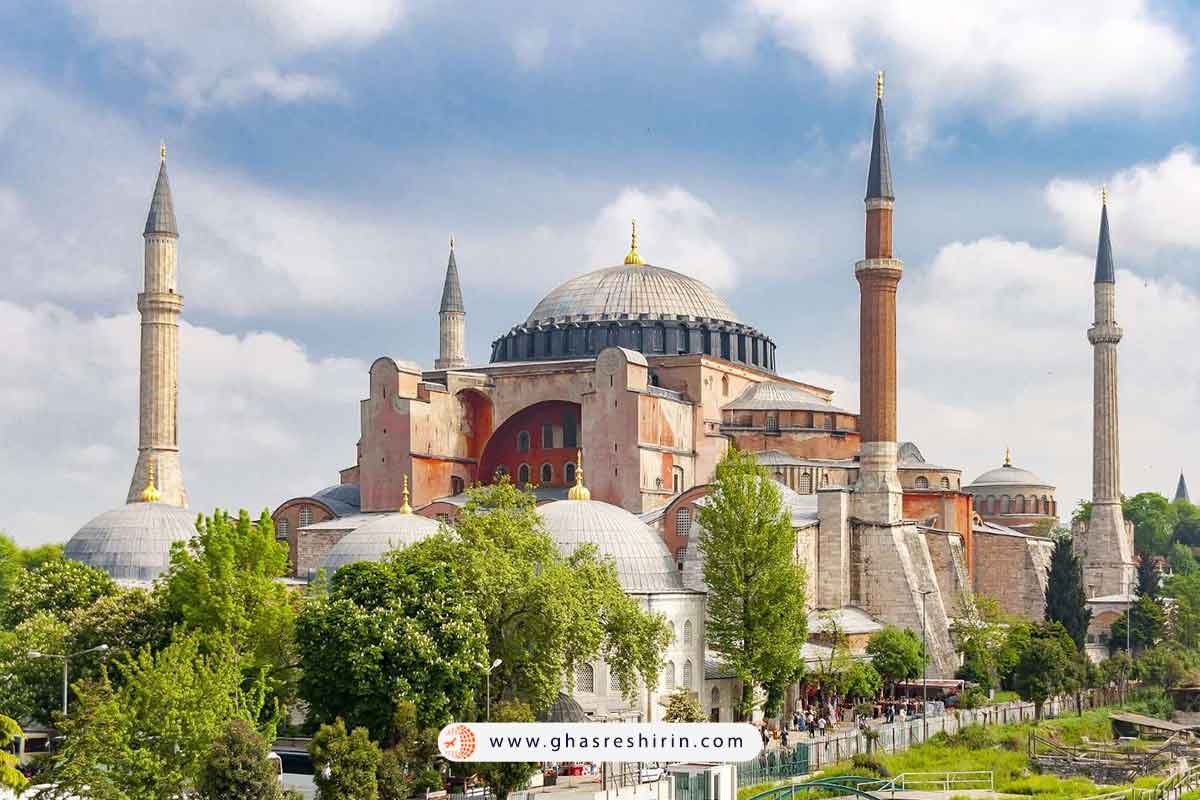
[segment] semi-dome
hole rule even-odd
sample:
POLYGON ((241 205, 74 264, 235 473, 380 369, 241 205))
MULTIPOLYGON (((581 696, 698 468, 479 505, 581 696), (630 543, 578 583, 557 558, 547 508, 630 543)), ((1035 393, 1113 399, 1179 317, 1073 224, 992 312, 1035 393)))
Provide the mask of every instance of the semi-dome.
POLYGON ((577 276, 556 287, 539 302, 526 321, 527 325, 567 321, 630 318, 636 319, 644 315, 651 319, 685 317, 691 319, 708 319, 738 323, 737 316, 727 303, 703 282, 670 269, 639 263, 603 268, 577 276))
POLYGON ((595 545, 601 558, 612 558, 621 586, 629 593, 683 592, 682 580, 665 544, 657 534, 633 514, 617 506, 595 500, 562 500, 538 506, 537 512, 542 519, 548 533, 565 556, 569 556, 582 545, 590 543, 595 545))
POLYGON ((378 515, 348 533, 337 542, 322 562, 322 568, 330 576, 344 565, 361 561, 381 561, 388 552, 408 546, 428 538, 437 532, 440 526, 437 521, 405 511, 400 511, 378 515))
POLYGON ((65 545, 64 556, 102 570, 115 580, 151 582, 169 569, 171 546, 176 542, 188 542, 195 533, 195 516, 179 506, 158 502, 133 502, 101 514, 87 523, 65 545))

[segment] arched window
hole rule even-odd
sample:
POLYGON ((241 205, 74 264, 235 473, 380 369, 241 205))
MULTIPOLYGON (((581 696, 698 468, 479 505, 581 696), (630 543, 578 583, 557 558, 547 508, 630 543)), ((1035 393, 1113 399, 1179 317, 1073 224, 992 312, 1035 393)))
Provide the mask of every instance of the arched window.
POLYGON ((769 432, 779 432, 778 416, 773 412, 768 412, 766 416, 766 430, 769 432))
POLYGON ((610 666, 608 670, 608 687, 610 692, 620 692, 620 682, 616 671, 610 666))
POLYGON ((465 482, 462 477, 452 476, 451 479, 451 493, 455 495, 463 493, 465 489, 465 482))
POLYGON ((684 626, 684 644, 689 646, 692 642, 693 636, 693 625, 691 620, 686 620, 684 626))
POLYGON ((940 483, 941 488, 944 490, 948 490, 951 488, 950 481, 948 477, 942 477, 940 483))
POLYGON ((613 324, 608 327, 607 336, 607 344, 610 346, 617 346, 619 343, 619 327, 615 324, 613 324))
POLYGON ((813 482, 812 475, 808 472, 804 472, 799 477, 799 482, 797 490, 799 494, 811 494, 813 491, 813 482))
POLYGON ((552 483, 553 479, 553 469, 550 463, 544 463, 540 469, 540 482, 544 485, 548 485, 552 483))
POLYGON ((1000 499, 1000 514, 1006 514, 1010 513, 1011 504, 1010 503, 1010 498, 1006 495, 1002 495, 1000 499))
POLYGON ((569 462, 564 465, 564 481, 569 484, 574 484, 576 479, 576 466, 574 462, 569 462))
POLYGON ((674 466, 672 469, 672 487, 673 493, 677 494, 681 492, 683 488, 684 473, 682 467, 674 466))
POLYGON ((825 429, 830 430, 835 430, 835 414, 826 414, 825 416, 824 425, 825 429))
POLYGON ((313 515, 311 506, 307 505, 302 505, 299 510, 299 527, 305 527, 311 524, 313 515))
POLYGON ((530 435, 528 431, 520 431, 517 436, 517 451, 523 453, 529 452, 530 448, 530 435))
POLYGON ((666 328, 662 325, 658 325, 653 329, 654 341, 653 351, 657 352, 665 352, 666 344, 666 328))
POLYGON ((669 661, 664 665, 663 672, 663 681, 666 692, 673 691, 676 685, 675 666, 674 661, 669 661))
POLYGON ((530 466, 527 464, 521 464, 518 469, 518 485, 527 485, 530 481, 530 466))
POLYGON ((686 555, 687 547, 678 547, 675 552, 675 558, 678 565, 682 568, 682 564, 686 559, 686 555))
POLYGON ((710 693, 710 701, 713 706, 719 706, 720 702, 720 691, 718 687, 714 686, 710 693))
POLYGON ((690 689, 692 688, 692 674, 693 668, 692 661, 689 659, 684 662, 682 676, 682 684, 685 688, 690 689))
POLYGON ((691 510, 689 507, 685 506, 678 509, 676 513, 676 534, 684 537, 689 536, 692 521, 691 510))
POLYGON ((290 523, 287 518, 281 518, 276 526, 277 538, 287 538, 289 531, 290 523))
POLYGON ((820 483, 821 487, 825 487, 829 486, 829 474, 825 473, 821 475, 820 483))
POLYGON ((576 692, 587 693, 594 693, 595 689, 594 682, 594 668, 591 664, 585 663, 581 663, 576 666, 575 675, 576 692))
POLYGON ((1049 498, 1044 494, 1041 499, 1041 505, 1042 513, 1048 515, 1052 514, 1049 498))
POLYGON ((712 332, 707 328, 701 328, 702 347, 704 355, 712 355, 712 332))
POLYGON ((1026 498, 1023 496, 1017 496, 1016 501, 1016 513, 1025 513, 1026 509, 1026 498))
POLYGON ((729 381, 728 376, 723 376, 721 381, 722 387, 722 397, 727 397, 729 393, 729 381))
POLYGON ((927 476, 917 476, 915 483, 915 487, 918 489, 929 489, 929 482, 927 476))

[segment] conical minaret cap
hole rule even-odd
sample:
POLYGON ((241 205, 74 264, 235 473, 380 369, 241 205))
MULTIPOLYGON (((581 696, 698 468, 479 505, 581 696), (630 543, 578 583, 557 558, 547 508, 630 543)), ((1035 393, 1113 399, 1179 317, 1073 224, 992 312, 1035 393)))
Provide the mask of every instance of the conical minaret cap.
POLYGON ((883 106, 883 74, 881 70, 877 75, 877 93, 874 126, 866 195, 866 199, 894 199, 883 106))
POLYGON ((159 234, 178 235, 171 192, 165 164, 165 145, 161 152, 160 167, 143 235, 159 234))
POLYGON ((1099 238, 1094 283, 1115 283, 1115 275, 1109 229, 1107 210, 1107 190, 1102 192, 1102 207, 1099 238))
POLYGON ((1181 471, 1174 498, 1177 501, 1183 500, 1181 501, 1191 502, 1183 472, 1181 471))
POLYGON ((454 240, 451 236, 450 243, 450 249, 439 312, 454 312, 465 313, 465 311, 454 250, 454 240))

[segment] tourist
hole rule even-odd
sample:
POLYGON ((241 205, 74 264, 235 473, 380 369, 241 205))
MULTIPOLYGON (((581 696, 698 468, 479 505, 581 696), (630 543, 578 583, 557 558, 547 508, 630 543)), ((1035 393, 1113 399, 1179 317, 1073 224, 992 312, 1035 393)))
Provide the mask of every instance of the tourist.
POLYGON ((819 717, 817 722, 820 734, 824 736, 825 734, 827 723, 825 716, 819 717))
POLYGON ((789 739, 788 730, 784 728, 781 734, 781 742, 783 749, 787 750, 789 747, 789 739))

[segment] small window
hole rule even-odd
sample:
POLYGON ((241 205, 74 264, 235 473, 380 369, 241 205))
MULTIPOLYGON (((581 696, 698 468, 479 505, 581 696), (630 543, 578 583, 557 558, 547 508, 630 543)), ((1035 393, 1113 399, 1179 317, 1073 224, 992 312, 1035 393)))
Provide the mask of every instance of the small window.
POLYGON ((684 475, 682 467, 674 466, 672 469, 672 489, 674 494, 678 494, 682 491, 684 475))
POLYGON ((684 662, 682 674, 682 686, 690 690, 692 687, 692 674, 693 668, 692 661, 689 659, 684 662))
POLYGON ((835 414, 825 414, 824 426, 826 430, 835 430, 835 414))
POLYGON ((518 469, 518 483, 523 486, 528 484, 530 481, 531 470, 529 464, 521 464, 518 469))
POLYGON ((676 562, 681 566, 686 559, 687 547, 678 547, 675 552, 675 556, 676 562))
POLYGON ((1010 498, 1006 495, 1000 497, 1000 514, 1006 514, 1010 513, 1010 498))
POLYGON ((722 387, 722 396, 727 397, 729 393, 729 381, 728 376, 723 376, 721 381, 722 387))
POLYGON ((299 512, 299 527, 305 527, 312 524, 312 507, 307 505, 301 505, 299 512))
POLYGON ((576 477, 576 466, 574 462, 569 462, 564 467, 564 481, 569 484, 574 484, 576 477))
POLYGON ((799 485, 797 490, 799 494, 813 494, 813 481, 811 473, 805 472, 800 475, 799 485))
POLYGON ((608 687, 611 692, 620 692, 620 684, 616 670, 612 669, 610 665, 608 672, 608 687))
POLYGON ((577 447, 577 432, 576 419, 573 411, 566 411, 563 415, 563 447, 573 449, 577 447))
POLYGON ((465 489, 465 482, 463 478, 456 476, 451 476, 451 492, 455 495, 462 494, 465 489))
POLYGON ((929 489, 929 482, 927 476, 918 476, 915 481, 915 485, 917 489, 929 489))
POLYGON ((691 645, 693 638, 693 625, 691 620, 685 621, 683 639, 685 645, 691 645))
POLYGON ((676 534, 685 537, 689 536, 692 520, 691 509, 687 506, 677 509, 676 516, 676 534))
POLYGON ((940 485, 943 490, 949 490, 951 487, 950 481, 948 477, 943 477, 940 482, 940 485))
POLYGON ((530 434, 526 431, 520 431, 517 436, 517 446, 518 452, 525 453, 529 452, 530 448, 530 434))
POLYGON ((279 520, 276 527, 277 538, 286 539, 289 533, 290 521, 285 517, 279 520))
POLYGON ((541 427, 541 447, 545 449, 549 449, 554 447, 554 429, 552 424, 548 423, 543 423, 541 427))
POLYGON ((776 413, 768 413, 766 417, 766 430, 769 432, 778 432, 779 428, 778 419, 776 413))
POLYGON ((553 479, 553 467, 548 463, 544 463, 540 469, 540 482, 544 485, 548 485, 552 483, 553 479))
POLYGON ((720 702, 720 691, 718 687, 714 686, 711 691, 710 696, 711 704, 714 706, 719 706, 720 702))
POLYGON ((676 639, 676 631, 674 622, 668 622, 670 636, 669 637, 668 646, 675 643, 676 639))
POLYGON ((663 684, 665 691, 670 692, 674 690, 676 684, 675 675, 675 665, 673 661, 667 661, 663 668, 663 684))
POLYGON ((585 663, 581 663, 576 666, 575 677, 576 691, 583 693, 594 693, 595 689, 594 680, 594 668, 591 664, 585 663))
POLYGON ((829 487, 829 477, 827 473, 821 475, 820 484, 821 487, 829 487))

